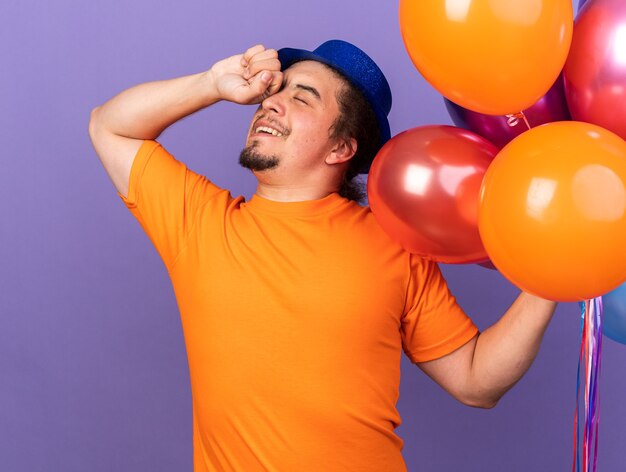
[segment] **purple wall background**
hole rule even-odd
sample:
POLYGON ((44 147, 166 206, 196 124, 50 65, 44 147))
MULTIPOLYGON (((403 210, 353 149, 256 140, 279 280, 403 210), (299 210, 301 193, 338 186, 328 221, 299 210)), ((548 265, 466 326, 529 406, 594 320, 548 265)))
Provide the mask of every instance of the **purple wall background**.
MULTIPOLYGON (((89 111, 119 91, 137 83, 201 71, 223 57, 236 53, 259 41, 270 47, 290 46, 312 48, 332 37, 348 39, 369 52, 386 72, 394 92, 394 105, 390 116, 393 133, 418 125, 450 123, 441 97, 416 73, 404 49, 398 28, 397 3, 324 0, 306 4, 286 0, 223 2, 188 0, 179 2, 58 0, 46 3, 3 0, 0 5, 0 143, 2 151, 0 215, 0 471, 77 471, 191 471, 191 406, 187 364, 176 304, 164 266, 142 230, 117 197, 90 144, 87 133, 89 111)), ((529 373, 492 411, 475 410, 459 405, 404 358, 399 406, 404 422, 398 431, 405 441, 404 453, 410 471, 562 471, 571 468, 573 419, 578 348, 579 313, 575 304, 562 304, 547 332, 541 352, 529 373)), ((252 195, 255 180, 235 164, 253 109, 230 104, 219 104, 170 128, 161 141, 188 165, 238 194, 252 195)), ((599 471, 625 470, 626 417, 624 367, 626 347, 608 340, 605 344, 602 392, 599 471)), ((513 300, 518 291, 496 272, 473 266, 445 266, 444 271, 461 304, 483 329, 495 321, 513 300)))

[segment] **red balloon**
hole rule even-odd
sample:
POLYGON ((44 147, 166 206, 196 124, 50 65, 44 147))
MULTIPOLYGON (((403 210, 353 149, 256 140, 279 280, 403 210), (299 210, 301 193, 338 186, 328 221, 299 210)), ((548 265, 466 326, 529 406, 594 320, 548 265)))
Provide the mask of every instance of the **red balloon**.
POLYGON ((385 144, 376 157, 370 169, 368 181, 368 197, 373 214, 383 229, 407 251, 444 263, 470 263, 486 261, 488 257, 481 241, 478 230, 478 213, 479 191, 485 171, 499 150, 495 146, 475 133, 450 126, 422 126, 400 133, 385 144))
POLYGON ((576 19, 571 47, 564 71, 566 96, 573 119, 598 125, 613 132, 626 140, 626 2, 622 0, 588 0, 576 19))

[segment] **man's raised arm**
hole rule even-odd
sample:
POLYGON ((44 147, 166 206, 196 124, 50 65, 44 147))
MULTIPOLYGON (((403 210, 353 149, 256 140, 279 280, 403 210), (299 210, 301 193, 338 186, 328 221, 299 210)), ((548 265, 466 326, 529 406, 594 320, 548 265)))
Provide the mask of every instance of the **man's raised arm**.
POLYGON ((494 407, 498 401, 524 374, 530 367, 538 352, 543 335, 554 313, 557 303, 522 292, 511 306, 497 322, 460 348, 444 357, 419 364, 419 367, 454 397, 467 405, 486 408, 494 407))
POLYGON ((118 192, 127 197, 130 172, 134 158, 144 140, 155 139, 169 126, 179 120, 220 100, 226 100, 242 104, 260 103, 264 98, 278 91, 283 80, 276 51, 258 45, 249 49, 243 54, 232 56, 216 63, 208 71, 179 78, 142 84, 124 91, 92 111, 89 126, 89 133, 96 152, 118 192))

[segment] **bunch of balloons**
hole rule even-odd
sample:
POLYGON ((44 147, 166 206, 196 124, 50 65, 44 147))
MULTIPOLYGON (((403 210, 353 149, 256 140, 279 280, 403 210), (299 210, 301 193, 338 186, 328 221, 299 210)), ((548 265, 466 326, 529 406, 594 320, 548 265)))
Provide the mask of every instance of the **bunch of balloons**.
POLYGON ((443 263, 491 263, 508 279, 527 292, 556 301, 580 301, 610 294, 622 308, 606 309, 607 319, 611 311, 620 311, 619 335, 613 336, 626 343, 626 288, 618 289, 626 280, 626 61, 626 2, 622 0, 586 0, 575 21, 571 0, 400 0, 399 11, 401 32, 407 52, 417 69, 443 96, 456 127, 440 126, 420 127, 398 134, 383 147, 372 165, 368 185, 370 207, 383 228, 407 250, 443 263))

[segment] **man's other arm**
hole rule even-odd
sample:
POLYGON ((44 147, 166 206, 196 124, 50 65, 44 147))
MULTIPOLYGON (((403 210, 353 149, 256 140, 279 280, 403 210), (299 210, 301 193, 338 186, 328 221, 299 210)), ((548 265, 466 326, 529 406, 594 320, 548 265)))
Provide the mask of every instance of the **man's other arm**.
POLYGON ((243 104, 258 103, 279 89, 282 82, 282 75, 276 51, 259 45, 249 48, 244 54, 232 56, 216 63, 208 71, 183 77, 138 85, 122 92, 105 103, 93 109, 89 124, 89 133, 94 147, 107 173, 120 194, 127 197, 132 163, 143 141, 156 139, 167 127, 185 117, 222 100, 243 104))
POLYGON ((505 314, 492 326, 455 351, 442 358, 418 364, 420 368, 454 397, 463 403, 475 407, 490 408, 496 405, 499 400, 524 374, 529 368, 537 355, 543 335, 551 319, 557 303, 522 292, 505 314))

